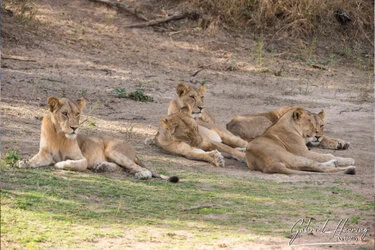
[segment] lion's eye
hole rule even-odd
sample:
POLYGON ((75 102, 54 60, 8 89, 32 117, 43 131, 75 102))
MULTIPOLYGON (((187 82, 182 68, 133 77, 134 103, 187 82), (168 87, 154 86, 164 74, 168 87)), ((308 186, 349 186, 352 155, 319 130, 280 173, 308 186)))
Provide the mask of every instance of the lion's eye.
POLYGON ((77 117, 80 116, 80 113, 77 113, 76 115, 77 117))
POLYGON ((194 96, 190 96, 190 98, 195 99, 194 96))
POLYGON ((62 112, 62 113, 66 118, 68 115, 68 113, 66 112, 62 112))

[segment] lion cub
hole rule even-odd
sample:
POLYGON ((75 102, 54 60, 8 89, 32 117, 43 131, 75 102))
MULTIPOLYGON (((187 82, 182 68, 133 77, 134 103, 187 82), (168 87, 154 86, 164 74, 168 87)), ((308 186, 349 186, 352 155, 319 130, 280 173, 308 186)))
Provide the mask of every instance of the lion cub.
MULTIPOLYGON (((259 170, 266 173, 303 174, 307 171, 314 172, 337 172, 342 171, 347 174, 355 174, 354 158, 346 158, 336 157, 331 154, 322 154, 309 151, 306 145, 307 142, 312 142, 317 140, 319 123, 317 116, 301 108, 295 107, 287 112, 272 126, 265 131, 261 136, 257 137, 250 142, 247 147, 246 156, 247 166, 252 170, 259 170), (340 166, 348 166, 346 167, 338 167, 340 166)), ((320 116, 325 115, 321 112, 320 116)))
MULTIPOLYGON (((119 166, 133 174, 137 179, 148 179, 154 176, 159 177, 157 174, 153 174, 150 170, 146 169, 142 163, 138 158, 134 149, 124 141, 107 137, 82 136, 78 134, 80 116, 85 106, 85 100, 82 98, 76 102, 66 98, 59 99, 55 97, 49 97, 47 101, 49 109, 49 114, 45 115, 42 122, 41 129, 40 148, 38 153, 28 161, 19 161, 19 167, 24 168, 34 168, 54 164, 55 168, 69 170, 82 171, 89 169, 96 171, 113 171, 119 166)), ((176 182, 176 178, 171 176, 172 182, 176 182)))
POLYGON ((222 143, 221 142, 220 136, 213 131, 201 131, 203 128, 198 125, 191 112, 190 106, 181 108, 178 112, 169 115, 164 119, 160 119, 160 126, 157 134, 155 138, 155 144, 170 153, 175 154, 182 155, 190 159, 200 160, 209 162, 216 166, 223 167, 225 166, 224 158, 220 152, 227 154, 227 156, 244 162, 245 157, 245 153, 237 150, 222 143))

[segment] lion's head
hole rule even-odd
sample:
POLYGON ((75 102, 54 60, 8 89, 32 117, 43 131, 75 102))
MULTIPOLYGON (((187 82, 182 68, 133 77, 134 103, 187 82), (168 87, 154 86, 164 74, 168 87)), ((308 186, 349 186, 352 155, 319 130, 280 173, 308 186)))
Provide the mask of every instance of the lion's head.
POLYGON ((323 134, 324 130, 324 121, 325 113, 323 109, 319 114, 312 113, 310 112, 301 108, 297 108, 293 113, 293 118, 296 123, 300 128, 302 132, 302 135, 308 145, 309 144, 315 146, 319 145, 319 144, 322 139, 323 134))
POLYGON ((168 136, 174 140, 181 141, 185 142, 192 146, 198 146, 202 142, 202 138, 198 131, 198 126, 196 122, 192 116, 190 107, 187 106, 180 109, 178 113, 174 113, 165 118, 160 120, 160 124, 167 130, 168 136))
POLYGON ((84 97, 77 101, 73 101, 69 99, 65 98, 59 99, 55 97, 49 97, 47 102, 51 116, 52 121, 58 133, 60 132, 64 133, 67 138, 71 139, 75 139, 77 135, 79 126, 80 115, 85 106, 85 102, 84 97))
POLYGON ((182 104, 182 106, 189 106, 191 109, 191 111, 193 118, 199 118, 202 116, 202 112, 204 108, 204 96, 206 89, 204 86, 200 87, 199 89, 192 86, 190 86, 183 84, 179 84, 176 89, 176 94, 177 92, 178 97, 182 104))

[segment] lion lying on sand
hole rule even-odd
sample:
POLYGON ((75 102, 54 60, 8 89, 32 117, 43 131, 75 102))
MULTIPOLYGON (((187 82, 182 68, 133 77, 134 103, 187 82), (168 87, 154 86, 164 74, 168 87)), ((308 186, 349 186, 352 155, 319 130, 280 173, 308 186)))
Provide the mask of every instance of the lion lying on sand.
MULTIPOLYGON (((265 113, 254 114, 242 116, 235 116, 226 126, 229 131, 247 141, 250 141, 259 136, 263 134, 267 129, 273 125, 287 112, 297 107, 289 106, 284 106, 275 110, 265 113)), ((331 149, 335 150, 340 149, 345 149, 349 148, 349 143, 343 140, 329 137, 323 134, 324 130, 324 120, 325 114, 323 110, 320 114, 314 114, 320 124, 319 131, 316 141, 308 143, 308 146, 318 146, 325 149, 331 149)))
MULTIPOLYGON (((28 161, 19 161, 19 167, 24 168, 33 168, 47 166, 54 164, 55 168, 78 171, 82 171, 89 169, 96 171, 113 171, 119 166, 131 173, 138 179, 148 179, 154 177, 161 177, 147 169, 138 158, 134 149, 124 141, 107 137, 103 137, 83 136, 78 134, 80 116, 85 106, 85 101, 83 98, 78 101, 73 101, 66 98, 59 99, 55 97, 49 97, 47 101, 49 109, 49 114, 45 115, 42 122, 41 129, 40 148, 38 153, 28 161)), ((171 177, 168 181, 177 182, 178 177, 171 177)))
POLYGON ((347 174, 355 174, 354 159, 348 158, 335 157, 331 154, 323 154, 312 152, 307 148, 306 143, 316 141, 319 133, 318 128, 322 125, 317 116, 323 116, 323 114, 315 115, 301 108, 295 107, 286 112, 274 125, 270 127, 260 136, 249 142, 246 152, 246 160, 248 168, 252 170, 258 170, 267 173, 300 174, 304 174, 314 172, 337 172, 341 171, 347 174))
POLYGON ((155 138, 155 144, 170 153, 185 156, 186 158, 205 161, 209 162, 216 166, 224 167, 225 163, 222 153, 229 157, 242 161, 244 161, 245 153, 222 143, 219 135, 214 131, 208 130, 203 127, 200 127, 193 117, 189 106, 181 108, 178 112, 170 114, 164 119, 160 119, 160 126, 157 134, 155 138))
POLYGON ((177 97, 170 102, 168 109, 168 115, 175 113, 178 113, 181 108, 188 106, 191 108, 192 115, 198 124, 201 132, 205 132, 206 134, 213 133, 219 135, 222 143, 230 147, 235 148, 241 148, 244 150, 248 142, 233 134, 225 128, 219 126, 215 124, 215 120, 211 114, 205 109, 204 104, 204 96, 206 91, 206 87, 202 86, 199 88, 192 86, 183 84, 179 84, 176 89, 177 97))

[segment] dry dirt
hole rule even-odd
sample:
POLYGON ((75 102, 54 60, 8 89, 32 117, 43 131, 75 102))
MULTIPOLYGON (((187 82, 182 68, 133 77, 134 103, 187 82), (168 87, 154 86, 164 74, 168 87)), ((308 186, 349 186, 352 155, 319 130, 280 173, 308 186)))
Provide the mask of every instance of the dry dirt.
MULTIPOLYGON (((86 112, 88 121, 95 122, 96 127, 90 127, 85 122, 83 133, 94 134, 99 132, 128 139, 146 160, 160 156, 164 153, 151 146, 143 144, 144 139, 156 133, 160 119, 166 115, 168 103, 175 95, 175 86, 182 82, 194 84, 205 82, 208 89, 206 96, 206 106, 215 117, 218 123, 224 126, 235 115, 269 111, 283 105, 298 105, 316 112, 326 110, 326 134, 347 140, 351 143, 349 150, 329 152, 339 156, 355 158, 357 167, 357 175, 294 176, 270 175, 248 171, 244 165, 235 161, 228 161, 226 169, 210 169, 224 173, 283 181, 311 181, 330 186, 336 180, 349 181, 346 187, 373 200, 374 180, 374 120, 373 73, 370 65, 364 63, 342 64, 339 59, 334 59, 323 69, 315 68, 302 60, 291 60, 282 53, 259 53, 258 47, 263 45, 249 34, 233 34, 221 31, 202 30, 185 20, 157 28, 128 29, 124 26, 140 21, 131 15, 87 1, 42 1, 38 1, 36 18, 26 25, 21 24, 14 15, 3 14, 1 107, 2 117, 2 153, 14 148, 20 152, 21 159, 30 157, 38 151, 41 116, 46 112, 46 100, 50 95, 78 98, 84 94, 89 104, 86 112), (150 104, 117 98, 112 92, 114 88, 123 88, 130 92, 141 86, 156 100, 150 104), (204 67, 195 77, 191 75, 204 67), (274 73, 281 70, 281 77, 274 73)), ((175 157, 170 159, 179 168, 195 166, 206 168, 208 164, 192 161, 179 157, 175 157)), ((314 47, 299 51, 305 58, 314 47)))

